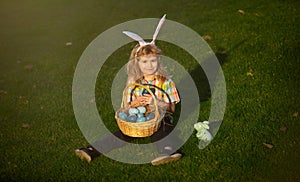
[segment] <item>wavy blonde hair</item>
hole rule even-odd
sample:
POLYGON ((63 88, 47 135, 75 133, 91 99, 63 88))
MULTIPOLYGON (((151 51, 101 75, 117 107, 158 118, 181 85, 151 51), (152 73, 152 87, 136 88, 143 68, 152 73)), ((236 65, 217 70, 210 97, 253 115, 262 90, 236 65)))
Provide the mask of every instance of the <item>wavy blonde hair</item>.
POLYGON ((142 47, 141 47, 138 45, 135 46, 131 52, 131 53, 128 64, 127 65, 127 71, 128 77, 127 84, 138 83, 143 77, 143 75, 140 69, 138 64, 139 58, 140 56, 151 55, 156 55, 158 63, 158 67, 156 73, 155 73, 158 77, 159 81, 165 82, 164 81, 169 78, 165 69, 162 64, 160 59, 162 54, 162 51, 156 46, 152 44, 149 44, 142 47))

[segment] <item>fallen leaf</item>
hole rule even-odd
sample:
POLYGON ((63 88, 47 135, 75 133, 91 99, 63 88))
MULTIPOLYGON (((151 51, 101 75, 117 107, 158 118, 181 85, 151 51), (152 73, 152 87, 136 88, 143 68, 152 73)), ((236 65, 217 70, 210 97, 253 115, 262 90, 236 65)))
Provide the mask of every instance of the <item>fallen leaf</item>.
POLYGON ((72 44, 72 42, 68 42, 64 45, 69 46, 73 45, 72 44))
POLYGON ((29 129, 30 128, 29 124, 24 124, 23 123, 22 128, 26 129, 29 129))
POLYGON ((246 75, 249 76, 253 76, 253 73, 251 72, 247 72, 246 75))
POLYGON ((218 51, 217 54, 222 55, 227 55, 227 52, 223 50, 222 51, 218 51))
POLYGON ((3 94, 7 94, 7 91, 4 90, 0 90, 0 95, 3 94))
POLYGON ((280 131, 285 132, 286 132, 287 128, 285 125, 283 125, 280 127, 280 131))
POLYGON ((264 143, 263 144, 264 146, 270 149, 274 148, 273 147, 273 145, 272 144, 264 143))
POLYGON ((24 67, 26 70, 32 70, 33 66, 32 64, 29 64, 24 67))
POLYGON ((293 117, 298 117, 299 113, 300 112, 295 112, 294 114, 293 112, 293 117))
POLYGON ((23 103, 24 104, 28 104, 30 102, 28 100, 24 100, 23 103))
POLYGON ((203 38, 205 41, 209 41, 213 39, 212 38, 210 35, 204 35, 203 38))
POLYGON ((237 11, 241 14, 245 14, 245 11, 240 9, 240 10, 237 11))

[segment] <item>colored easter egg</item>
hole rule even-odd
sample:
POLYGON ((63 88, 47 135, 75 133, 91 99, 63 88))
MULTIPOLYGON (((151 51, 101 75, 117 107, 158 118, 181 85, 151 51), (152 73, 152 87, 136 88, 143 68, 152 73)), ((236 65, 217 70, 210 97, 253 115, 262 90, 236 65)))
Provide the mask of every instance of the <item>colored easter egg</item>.
POLYGON ((138 113, 137 116, 139 118, 144 117, 144 114, 142 113, 138 113))
POLYGON ((139 113, 139 110, 136 108, 131 108, 130 107, 129 112, 130 115, 137 114, 139 113))
POLYGON ((155 114, 153 112, 149 113, 146 117, 146 120, 150 120, 154 118, 155 114))
POLYGON ((141 113, 145 113, 146 112, 146 108, 143 106, 141 106, 137 108, 140 114, 141 113))
POLYGON ((127 117, 127 121, 132 122, 136 122, 137 118, 137 115, 133 114, 132 114, 127 117))
MULTIPOLYGON (((150 95, 149 91, 146 89, 144 89, 142 93, 142 95, 149 94, 150 95)), ((155 93, 155 88, 150 88, 151 91, 154 95, 155 93)))
POLYGON ((146 120, 146 118, 144 117, 139 117, 141 118, 137 118, 136 122, 145 122, 146 120))
POLYGON ((126 120, 127 118, 127 113, 123 112, 120 112, 118 115, 118 117, 122 120, 126 120))

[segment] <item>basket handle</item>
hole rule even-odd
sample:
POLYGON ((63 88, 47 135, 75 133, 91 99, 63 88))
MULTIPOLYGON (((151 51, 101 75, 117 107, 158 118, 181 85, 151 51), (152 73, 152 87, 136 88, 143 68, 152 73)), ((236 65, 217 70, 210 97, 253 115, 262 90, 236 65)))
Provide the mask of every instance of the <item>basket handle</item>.
MULTIPOLYGON (((142 84, 134 83, 130 85, 128 85, 126 86, 123 93, 123 105, 124 107, 127 103, 126 94, 128 92, 126 92, 130 86, 133 86, 134 87, 133 91, 136 87, 141 87, 147 90, 150 94, 152 96, 155 108, 155 112, 159 113, 158 112, 158 107, 157 100, 155 96, 149 88, 142 84)), ((132 97, 132 93, 134 92, 131 92, 130 95, 130 97, 132 97)), ((155 116, 157 116, 156 114, 155 116)))
POLYGON ((168 93, 166 93, 166 91, 159 87, 155 85, 151 84, 144 84, 142 85, 147 85, 153 87, 154 87, 160 91, 167 96, 167 97, 169 101, 169 102, 170 107, 172 103, 170 97, 168 93))

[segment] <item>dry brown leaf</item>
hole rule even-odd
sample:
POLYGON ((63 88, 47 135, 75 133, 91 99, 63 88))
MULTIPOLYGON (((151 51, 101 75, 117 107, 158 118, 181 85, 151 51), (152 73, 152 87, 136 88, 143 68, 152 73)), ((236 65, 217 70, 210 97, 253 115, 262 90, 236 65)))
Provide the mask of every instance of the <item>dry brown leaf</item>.
POLYGON ((285 125, 283 125, 280 127, 280 131, 285 132, 286 132, 287 128, 285 125))
POLYGON ((245 11, 240 9, 240 10, 237 11, 241 14, 245 14, 245 11))
POLYGON ((272 144, 264 143, 263 144, 264 146, 270 149, 274 148, 273 147, 273 145, 272 144))
POLYGON ((22 128, 26 129, 29 129, 30 128, 29 124, 24 124, 23 123, 22 128))
POLYGON ((7 94, 7 91, 4 90, 0 90, 0 95, 3 94, 7 94))
POLYGON ((222 55, 226 55, 228 53, 226 51, 222 50, 221 50, 217 52, 217 54, 222 55))
POLYGON ((30 101, 27 100, 23 101, 23 104, 28 104, 29 102, 30 101))
POLYGON ((251 72, 247 72, 246 75, 249 76, 253 76, 253 73, 251 72))
POLYGON ((29 64, 24 67, 26 70, 32 70, 33 66, 32 64, 29 64))
POLYGON ((204 35, 203 38, 205 41, 209 41, 213 39, 212 38, 210 35, 204 35))
POLYGON ((299 113, 300 112, 295 112, 294 114, 293 112, 293 117, 298 117, 299 113))

